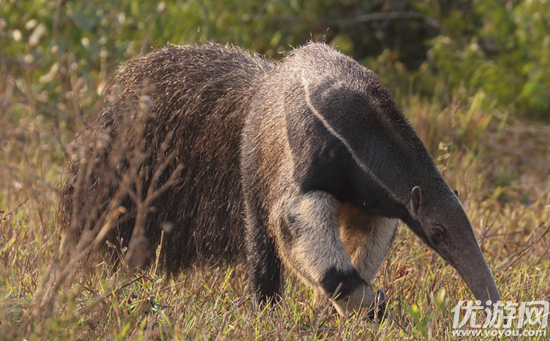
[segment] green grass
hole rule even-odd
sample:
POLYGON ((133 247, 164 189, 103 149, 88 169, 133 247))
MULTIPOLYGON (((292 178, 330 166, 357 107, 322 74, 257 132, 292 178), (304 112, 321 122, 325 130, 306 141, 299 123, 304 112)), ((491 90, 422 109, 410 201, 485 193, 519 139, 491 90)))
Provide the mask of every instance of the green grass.
MULTIPOLYGON (((425 246, 405 226, 400 225, 396 239, 374 285, 385 290, 393 318, 380 324, 372 323, 361 313, 342 320, 326 301, 315 301, 313 292, 292 275, 286 274, 283 301, 273 306, 259 307, 248 292, 244 264, 220 264, 207 268, 187 269, 174 278, 168 278, 156 264, 142 271, 130 270, 123 264, 115 268, 98 253, 89 254, 66 243, 64 234, 56 220, 57 193, 67 152, 76 132, 83 128, 86 115, 98 107, 96 85, 107 81, 105 73, 88 80, 69 67, 61 78, 62 88, 49 89, 37 85, 36 70, 20 65, 12 70, 7 66, 14 60, 0 59, 0 237, 0 339, 183 339, 310 339, 451 340, 452 309, 458 301, 474 298, 456 272, 425 246)), ((549 299, 550 295, 549 279, 550 177, 550 126, 519 121, 499 111, 484 112, 474 97, 467 105, 454 102, 446 108, 439 96, 430 101, 410 95, 403 98, 401 107, 432 154, 448 183, 458 191, 504 300, 515 302, 549 299)), ((71 59, 68 52, 62 58, 71 59)))

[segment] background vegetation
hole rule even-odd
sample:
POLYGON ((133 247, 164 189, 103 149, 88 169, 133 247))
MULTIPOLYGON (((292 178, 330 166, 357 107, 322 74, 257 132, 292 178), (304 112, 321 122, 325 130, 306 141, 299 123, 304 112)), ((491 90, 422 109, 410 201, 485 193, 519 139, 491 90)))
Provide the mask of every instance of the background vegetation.
POLYGON ((122 266, 114 270, 97 255, 92 258, 67 248, 55 217, 56 194, 70 142, 97 107, 106 82, 122 62, 161 46, 211 40, 238 45, 273 58, 311 39, 324 39, 375 71, 391 90, 431 152, 448 182, 459 191, 504 299, 519 302, 550 298, 549 278, 550 178, 550 4, 544 0, 482 1, 418 0, 340 1, 316 0, 236 0, 140 1, 0 0, 0 339, 85 338, 211 338, 284 339, 321 338, 348 339, 376 336, 381 339, 450 339, 451 310, 458 300, 471 298, 471 294, 451 268, 420 243, 403 225, 375 285, 386 289, 394 318, 378 326, 360 316, 342 321, 323 303, 313 304, 312 293, 291 275, 286 278, 285 300, 277 307, 261 310, 249 299, 242 264, 192 269, 169 280, 157 266, 135 273, 122 266))

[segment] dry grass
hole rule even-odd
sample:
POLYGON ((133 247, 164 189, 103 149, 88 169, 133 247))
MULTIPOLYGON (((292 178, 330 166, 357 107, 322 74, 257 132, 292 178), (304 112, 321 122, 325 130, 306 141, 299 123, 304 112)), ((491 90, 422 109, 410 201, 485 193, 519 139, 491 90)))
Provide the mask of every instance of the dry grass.
MULTIPOLYGON (((83 128, 81 113, 90 112, 97 97, 96 91, 79 77, 68 78, 64 87, 67 95, 60 103, 50 103, 43 93, 36 93, 31 78, 2 68, 0 94, 0 339, 191 339, 313 339, 450 340, 451 316, 450 309, 460 300, 471 299, 472 295, 453 269, 426 247, 404 225, 399 227, 397 238, 374 285, 384 289, 389 297, 393 318, 380 324, 372 323, 362 315, 343 320, 324 302, 314 303, 313 293, 293 276, 286 276, 284 300, 276 306, 261 308, 254 303, 247 290, 243 265, 218 264, 209 268, 188 269, 175 278, 167 278, 157 263, 140 272, 126 265, 128 259, 122 258, 119 267, 113 268, 110 262, 104 262, 97 244, 87 238, 77 247, 72 247, 56 219, 57 192, 66 158, 70 155, 69 143, 74 137, 74 132, 83 128)), ((447 181, 459 191, 485 256, 494 274, 504 300, 515 302, 550 299, 548 258, 550 219, 550 127, 515 121, 503 114, 482 112, 475 105, 464 107, 457 103, 443 110, 437 105, 409 96, 401 106, 434 156, 447 181)), ((117 205, 112 205, 97 226, 98 230, 109 224, 109 216, 117 205)))

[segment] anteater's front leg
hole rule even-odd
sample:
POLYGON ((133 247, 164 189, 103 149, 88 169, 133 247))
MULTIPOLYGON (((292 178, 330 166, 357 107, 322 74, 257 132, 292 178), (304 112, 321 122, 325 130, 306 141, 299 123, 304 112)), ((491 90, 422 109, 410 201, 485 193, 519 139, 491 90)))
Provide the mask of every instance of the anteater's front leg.
POLYGON ((372 308, 374 300, 373 289, 361 276, 352 264, 349 256, 340 237, 338 228, 337 211, 338 202, 330 195, 324 192, 311 192, 290 195, 281 202, 279 208, 272 210, 270 224, 276 236, 279 252, 286 266, 293 270, 301 279, 314 288, 317 292, 329 297, 338 295, 334 303, 340 314, 345 315, 349 312, 361 308, 372 308))

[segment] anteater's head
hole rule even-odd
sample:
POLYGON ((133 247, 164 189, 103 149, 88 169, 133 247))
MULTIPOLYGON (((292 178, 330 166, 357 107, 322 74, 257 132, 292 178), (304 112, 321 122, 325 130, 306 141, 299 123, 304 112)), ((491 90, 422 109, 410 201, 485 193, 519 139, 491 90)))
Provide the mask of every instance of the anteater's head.
POLYGON ((421 187, 415 186, 411 191, 408 209, 411 219, 408 223, 409 227, 429 246, 437 252, 445 260, 454 267, 472 291, 477 300, 481 301, 484 306, 488 300, 495 302, 501 300, 501 298, 493 278, 476 240, 471 224, 458 198, 458 194, 453 192, 449 189, 441 189, 436 192, 429 190, 424 191, 421 187))

